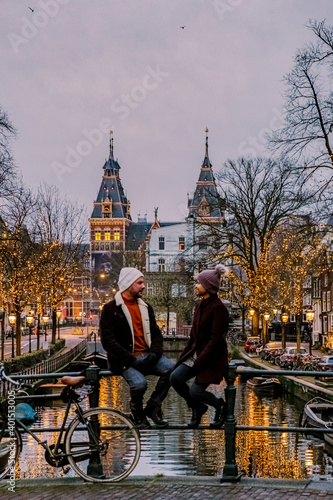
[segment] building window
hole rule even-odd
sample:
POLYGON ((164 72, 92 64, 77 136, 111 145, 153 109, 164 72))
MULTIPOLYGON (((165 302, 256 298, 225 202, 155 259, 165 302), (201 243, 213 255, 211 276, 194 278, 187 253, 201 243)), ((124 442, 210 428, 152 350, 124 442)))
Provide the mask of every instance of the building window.
POLYGON ((331 309, 331 292, 329 291, 327 291, 327 311, 330 311, 331 309))
POLYGON ((95 231, 95 241, 100 241, 101 239, 101 231, 95 231))
POLYGON ((327 311, 326 306, 326 292, 322 292, 322 311, 327 311))
POLYGON ((327 287, 328 285, 328 275, 326 272, 324 275, 324 287, 327 287))
POLYGON ((147 286, 146 290, 147 296, 153 296, 153 287, 152 283, 147 283, 147 285, 145 286, 147 286))
POLYGON ((159 259, 158 262, 158 272, 165 272, 165 259, 159 259))
POLYGON ((105 234, 105 241, 110 241, 111 237, 110 234, 110 230, 106 230, 104 234, 105 234))
POLYGON ((120 231, 118 230, 114 230, 114 241, 120 241, 120 231))
POLYGON ((67 317, 73 317, 73 302, 67 302, 65 303, 66 307, 66 311, 67 317))
POLYGON ((204 236, 200 236, 199 239, 198 243, 199 249, 207 249, 207 238, 204 236))
POLYGON ((171 291, 172 298, 173 297, 186 297, 186 285, 180 284, 172 284, 171 291))
POLYGON ((165 238, 163 237, 159 237, 159 250, 164 250, 165 248, 165 238))
POLYGON ((179 250, 185 250, 185 237, 181 236, 179 238, 179 250))

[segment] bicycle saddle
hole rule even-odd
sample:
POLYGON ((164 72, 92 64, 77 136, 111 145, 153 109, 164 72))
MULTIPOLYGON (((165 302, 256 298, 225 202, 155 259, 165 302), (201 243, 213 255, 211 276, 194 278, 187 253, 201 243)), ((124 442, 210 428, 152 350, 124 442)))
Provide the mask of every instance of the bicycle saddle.
POLYGON ((86 379, 84 376, 63 376, 60 380, 61 383, 68 386, 77 387, 83 384, 85 384, 84 383, 86 379))

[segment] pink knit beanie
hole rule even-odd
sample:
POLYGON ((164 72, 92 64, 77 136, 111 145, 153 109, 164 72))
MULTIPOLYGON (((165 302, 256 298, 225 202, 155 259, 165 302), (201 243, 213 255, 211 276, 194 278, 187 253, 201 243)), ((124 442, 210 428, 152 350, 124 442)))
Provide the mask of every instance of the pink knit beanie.
POLYGON ((228 274, 228 270, 223 264, 218 264, 214 270, 205 270, 199 273, 196 278, 199 282, 209 293, 214 294, 218 292, 220 285, 220 281, 221 277, 228 274))

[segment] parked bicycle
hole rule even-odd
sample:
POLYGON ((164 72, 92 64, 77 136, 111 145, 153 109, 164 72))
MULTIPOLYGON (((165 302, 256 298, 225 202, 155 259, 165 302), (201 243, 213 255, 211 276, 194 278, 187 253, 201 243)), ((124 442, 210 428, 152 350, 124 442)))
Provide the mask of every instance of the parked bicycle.
POLYGON ((117 482, 127 477, 135 468, 139 460, 141 449, 139 432, 130 418, 121 412, 112 408, 105 408, 99 407, 84 411, 79 404, 83 398, 74 390, 87 381, 84 376, 74 377, 64 376, 60 381, 67 386, 62 390, 61 399, 67 404, 63 420, 56 443, 49 445, 47 440, 38 439, 39 429, 30 428, 21 420, 15 417, 15 410, 8 406, 8 396, 11 401, 15 399, 15 395, 22 391, 23 382, 14 380, 5 374, 4 367, 0 365, 0 381, 10 381, 15 387, 14 391, 9 391, 7 399, 2 405, 0 415, 0 480, 6 477, 17 461, 22 450, 22 443, 21 432, 26 432, 41 446, 45 449, 45 459, 52 467, 62 467, 65 473, 69 471, 69 464, 77 474, 87 481, 96 482, 117 482), (72 405, 74 405, 76 417, 70 422, 68 416, 72 405))

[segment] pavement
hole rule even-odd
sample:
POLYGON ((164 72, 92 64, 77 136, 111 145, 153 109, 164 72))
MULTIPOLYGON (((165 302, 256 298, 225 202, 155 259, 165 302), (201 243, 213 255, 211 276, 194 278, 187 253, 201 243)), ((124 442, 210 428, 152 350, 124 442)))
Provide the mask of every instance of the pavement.
POLYGON ((303 480, 284 480, 248 478, 243 478, 239 483, 221 483, 217 477, 165 476, 156 475, 145 478, 128 478, 119 483, 111 484, 103 484, 85 483, 80 479, 65 478, 57 479, 20 480, 13 486, 10 492, 5 481, 0 482, 0 494, 1 500, 15 499, 24 500, 62 500, 66 499, 75 500, 97 499, 102 500, 186 500, 190 499, 211 500, 227 499, 234 500, 333 500, 333 482, 318 482, 303 480))

